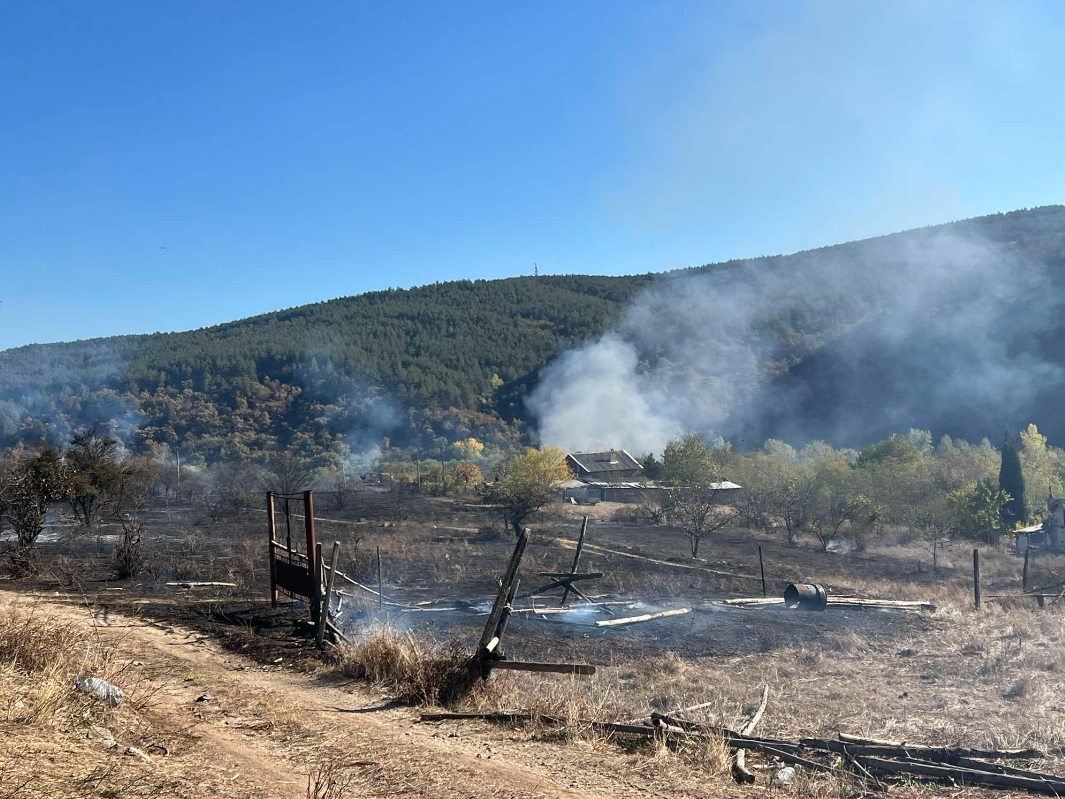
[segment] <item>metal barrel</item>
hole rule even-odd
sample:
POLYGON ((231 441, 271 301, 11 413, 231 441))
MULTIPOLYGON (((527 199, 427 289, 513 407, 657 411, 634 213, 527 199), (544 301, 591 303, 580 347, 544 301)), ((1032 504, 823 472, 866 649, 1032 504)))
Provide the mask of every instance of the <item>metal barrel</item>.
POLYGON ((784 601, 785 607, 819 611, 824 610, 827 605, 827 594, 823 586, 819 584, 789 584, 786 588, 784 594, 784 601))

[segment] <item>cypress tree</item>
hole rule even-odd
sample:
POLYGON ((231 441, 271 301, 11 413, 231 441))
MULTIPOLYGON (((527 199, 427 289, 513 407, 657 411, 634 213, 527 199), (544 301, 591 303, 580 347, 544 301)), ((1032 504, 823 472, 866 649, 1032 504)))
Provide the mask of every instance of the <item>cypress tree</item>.
POLYGON ((999 489, 1009 495, 1009 500, 1002 505, 1000 512, 1003 530, 1013 529, 1018 523, 1027 525, 1027 515, 1025 497, 1025 483, 1020 458, 1020 444, 1018 437, 1006 434, 1003 446, 999 479, 999 489))

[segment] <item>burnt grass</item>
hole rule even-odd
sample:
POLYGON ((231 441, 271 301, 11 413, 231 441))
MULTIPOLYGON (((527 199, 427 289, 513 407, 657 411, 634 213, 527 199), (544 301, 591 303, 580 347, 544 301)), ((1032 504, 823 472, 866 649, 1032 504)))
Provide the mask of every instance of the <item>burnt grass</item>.
MULTIPOLYGON (((582 514, 592 516, 580 570, 604 572, 605 577, 584 589, 601 598, 640 601, 640 609, 617 608, 619 616, 675 607, 704 608, 712 599, 761 595, 757 547, 763 548, 768 596, 780 596, 788 581, 820 582, 832 593, 933 600, 947 590, 959 596, 970 578, 970 544, 960 542, 940 556, 940 572, 933 574, 926 547, 893 545, 844 554, 821 552, 811 540, 792 545, 761 531, 734 530, 704 540, 699 562, 687 556, 687 541, 679 530, 625 520, 632 507, 602 505, 591 508, 557 505, 530 520, 533 536, 522 565, 520 597, 548 581, 537 572, 569 570, 582 514)), ((133 580, 112 580, 111 555, 120 526, 112 523, 87 534, 60 518, 39 548, 44 565, 37 577, 7 582, 20 590, 58 592, 74 601, 197 629, 264 663, 308 664, 315 659, 305 604, 284 598, 277 609, 269 605, 265 514, 252 510, 212 520, 194 507, 155 510, 146 518, 146 570, 133 580), (180 580, 233 582, 237 586, 187 589, 165 585, 180 580)), ((381 548, 386 596, 407 603, 439 601, 439 605, 489 602, 514 544, 497 511, 467 498, 437 498, 367 489, 357 493, 354 504, 340 512, 319 499, 317 534, 327 553, 334 539, 341 543, 341 570, 367 585, 376 585, 375 550, 381 548)), ((936 616, 911 612, 833 608, 821 613, 714 606, 711 610, 620 628, 595 628, 592 617, 578 624, 516 612, 507 631, 506 652, 513 659, 552 659, 611 664, 668 651, 696 659, 772 652, 850 632, 869 639, 888 639, 937 625, 936 616)), ((352 635, 385 623, 440 640, 476 641, 485 617, 471 612, 406 613, 377 609, 371 595, 344 585, 353 592, 343 623, 352 635)), ((1002 556, 1002 568, 985 567, 985 591, 1014 590, 1020 565, 1002 556)), ((537 606, 558 606, 558 590, 536 598, 537 606)), ((292 518, 292 540, 303 545, 302 519, 292 518)), ((1055 568, 1035 561, 1033 584, 1055 568)), ((517 608, 531 607, 532 599, 522 598, 517 608)))

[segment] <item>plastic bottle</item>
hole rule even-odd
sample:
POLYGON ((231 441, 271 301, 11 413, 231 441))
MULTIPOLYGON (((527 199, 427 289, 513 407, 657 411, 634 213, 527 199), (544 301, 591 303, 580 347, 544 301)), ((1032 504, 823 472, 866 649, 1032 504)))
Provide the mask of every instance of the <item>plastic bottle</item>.
POLYGON ((113 707, 120 705, 125 699, 122 689, 100 678, 92 677, 83 678, 78 677, 75 681, 75 688, 113 707))

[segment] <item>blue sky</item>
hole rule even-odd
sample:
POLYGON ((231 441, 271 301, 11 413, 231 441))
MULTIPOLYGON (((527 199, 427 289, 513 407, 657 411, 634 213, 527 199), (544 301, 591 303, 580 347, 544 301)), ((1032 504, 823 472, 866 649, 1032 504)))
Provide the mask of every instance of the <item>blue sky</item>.
POLYGON ((386 287, 532 273, 635 273, 801 249, 952 219, 1064 201, 1065 4, 992 2, 653 2, 501 3, 62 2, 0 4, 0 346, 204 326, 284 307, 386 287))

